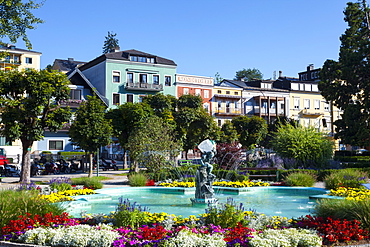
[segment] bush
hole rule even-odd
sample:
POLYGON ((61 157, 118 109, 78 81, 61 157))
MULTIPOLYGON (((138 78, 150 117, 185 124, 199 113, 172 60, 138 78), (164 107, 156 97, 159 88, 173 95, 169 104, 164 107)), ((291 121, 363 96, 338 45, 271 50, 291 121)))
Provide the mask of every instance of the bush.
POLYGON ((44 215, 47 213, 51 213, 55 215, 59 215, 63 213, 64 209, 59 205, 54 204, 50 204, 46 201, 42 200, 37 197, 39 192, 35 190, 23 190, 19 191, 9 190, 0 190, 0 229, 6 225, 12 220, 16 220, 20 215, 24 215, 28 213, 33 216, 36 215, 44 215))
POLYGON ((332 172, 332 173, 325 177, 324 181, 325 183, 326 189, 336 189, 339 187, 344 187, 359 188, 362 186, 361 184, 366 182, 368 177, 368 173, 355 169, 343 169, 339 170, 336 170, 332 172))
POLYGON ((145 208, 141 208, 141 206, 136 204, 136 202, 132 203, 127 199, 123 199, 121 196, 119 199, 119 204, 114 214, 115 224, 118 228, 123 226, 125 227, 129 226, 133 228, 135 228, 139 227, 148 223, 149 221, 148 217, 145 216, 148 215, 144 212, 148 210, 145 208))
POLYGON ((139 173, 133 173, 128 176, 129 181, 129 185, 135 187, 145 186, 148 180, 145 174, 139 173))
POLYGON ((316 177, 312 174, 308 172, 292 172, 294 173, 290 173, 285 179, 286 184, 289 186, 296 186, 307 187, 311 187, 315 184, 316 180, 316 177))
POLYGON ((241 224, 245 223, 244 220, 244 213, 245 211, 241 203, 238 207, 236 204, 232 199, 233 198, 228 198, 227 203, 223 204, 211 205, 206 210, 206 215, 204 219, 205 224, 212 224, 217 226, 218 225, 222 227, 222 228, 235 227, 240 222, 241 224))
POLYGON ((321 199, 315 207, 314 214, 319 217, 331 217, 335 219, 357 220, 361 222, 361 226, 366 229, 370 230, 370 200, 358 201, 342 199, 321 199))
POLYGON ((78 178, 72 178, 72 185, 82 185, 87 188, 94 189, 100 189, 103 187, 103 183, 100 182, 100 179, 102 178, 96 177, 80 177, 78 178))

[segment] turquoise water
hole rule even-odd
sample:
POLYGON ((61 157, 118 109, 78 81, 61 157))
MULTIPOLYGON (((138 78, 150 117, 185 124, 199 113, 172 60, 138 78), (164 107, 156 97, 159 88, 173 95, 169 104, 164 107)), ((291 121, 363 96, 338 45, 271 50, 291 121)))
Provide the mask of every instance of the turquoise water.
MULTIPOLYGON (((196 215, 204 213, 207 205, 192 205, 191 198, 194 198, 194 189, 164 188, 146 188, 131 188, 103 189, 98 191, 99 194, 84 196, 76 196, 77 201, 72 202, 67 210, 72 216, 79 217, 82 211, 89 213, 103 213, 107 214, 115 210, 117 206, 119 197, 128 198, 132 202, 136 202, 142 206, 147 207, 149 212, 165 212, 171 214, 180 215, 187 217, 190 215, 196 215)), ((297 217, 306 215, 312 213, 316 201, 309 196, 325 194, 326 190, 311 188, 273 187, 254 187, 252 188, 244 189, 244 191, 233 189, 221 189, 215 188, 215 196, 220 203, 225 203, 230 196, 238 205, 242 203, 245 210, 253 210, 257 212, 272 216, 276 215, 288 217, 297 217)))

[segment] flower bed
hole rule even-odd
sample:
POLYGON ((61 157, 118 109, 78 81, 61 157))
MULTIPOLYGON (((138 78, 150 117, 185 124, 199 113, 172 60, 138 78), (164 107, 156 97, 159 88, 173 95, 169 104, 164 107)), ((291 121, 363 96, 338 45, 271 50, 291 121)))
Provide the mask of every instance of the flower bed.
MULTIPOLYGON (((218 181, 213 183, 213 186, 229 187, 238 188, 248 187, 261 186, 267 186, 271 185, 267 182, 265 182, 259 181, 255 182, 247 180, 243 180, 245 181, 235 181, 237 182, 229 181, 218 181)), ((189 182, 175 181, 170 183, 164 182, 159 184, 159 186, 168 187, 184 187, 188 188, 191 187, 195 187, 195 182, 189 182)))
POLYGON ((339 187, 339 188, 335 190, 331 189, 329 195, 332 196, 337 196, 344 197, 349 200, 364 201, 362 200, 370 199, 370 191, 369 189, 361 188, 355 188, 339 187))

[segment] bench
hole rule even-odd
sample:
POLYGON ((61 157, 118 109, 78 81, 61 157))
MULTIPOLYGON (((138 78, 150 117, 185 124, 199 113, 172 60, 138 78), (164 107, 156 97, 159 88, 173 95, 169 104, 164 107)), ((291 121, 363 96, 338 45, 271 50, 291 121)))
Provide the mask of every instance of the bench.
POLYGON ((270 171, 270 173, 268 174, 251 174, 250 173, 249 178, 276 178, 276 181, 279 181, 279 172, 277 168, 276 167, 260 168, 249 167, 247 168, 241 168, 238 170, 243 171, 247 171, 249 174, 249 171, 270 171), (271 173, 272 172, 274 173, 271 173))

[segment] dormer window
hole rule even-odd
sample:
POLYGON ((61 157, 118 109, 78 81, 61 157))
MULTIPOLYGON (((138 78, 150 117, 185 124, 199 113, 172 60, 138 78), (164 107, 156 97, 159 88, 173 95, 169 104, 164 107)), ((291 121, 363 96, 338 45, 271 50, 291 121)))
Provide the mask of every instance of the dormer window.
POLYGON ((149 63, 155 63, 155 58, 152 58, 140 56, 131 56, 130 54, 130 61, 138 62, 149 63))

